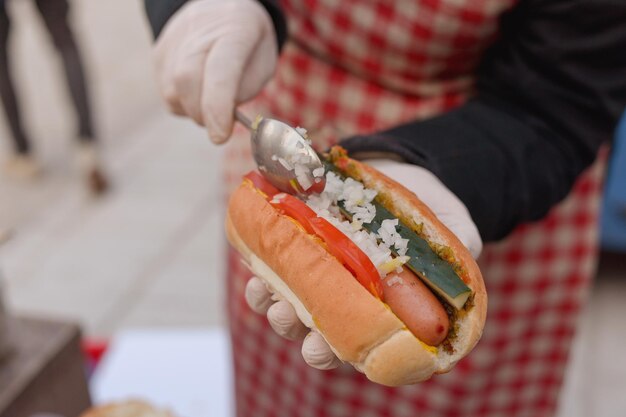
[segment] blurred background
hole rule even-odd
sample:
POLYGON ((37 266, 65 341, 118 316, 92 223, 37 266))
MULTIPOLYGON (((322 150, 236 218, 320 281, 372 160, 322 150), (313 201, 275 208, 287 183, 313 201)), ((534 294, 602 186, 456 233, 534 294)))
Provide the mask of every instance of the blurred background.
MULTIPOLYGON (((140 0, 86 0, 73 2, 72 22, 83 57, 94 110, 96 130, 101 141, 102 158, 113 189, 99 198, 88 193, 78 172, 75 153, 74 120, 61 65, 32 2, 10 2, 14 23, 12 31, 12 64, 25 127, 32 138, 35 153, 42 166, 44 175, 34 180, 16 180, 0 174, 0 232, 7 240, 0 247, 0 268, 4 281, 4 296, 8 309, 15 314, 77 321, 87 341, 109 341, 131 329, 224 329, 222 280, 224 265, 223 217, 219 184, 220 159, 224 149, 210 145, 202 129, 190 122, 167 114, 156 92, 151 57, 151 37, 140 0)), ((614 233, 602 262, 590 303, 581 323, 561 404, 560 416, 619 416, 626 407, 626 358, 622 353, 625 342, 626 257, 618 226, 611 224, 606 227, 614 233)), ((9 131, 4 117, 0 117, 0 161, 9 156, 9 131)), ((626 191, 626 184, 613 186, 626 191)))
MULTIPOLYGON (((92 197, 85 188, 76 160, 75 121, 65 83, 62 67, 32 2, 16 1, 9 3, 14 15, 12 45, 13 68, 25 126, 33 141, 35 155, 43 166, 43 176, 31 181, 12 180, 5 175, 0 179, 0 226, 14 235, 1 249, 2 269, 7 280, 9 305, 16 310, 79 318, 87 335, 107 337, 122 326, 159 324, 166 325, 216 325, 222 322, 218 278, 222 275, 221 252, 222 220, 219 213, 217 175, 221 149, 210 145, 201 129, 185 120, 170 116, 163 108, 156 91, 151 58, 151 38, 140 1, 114 0, 105 2, 92 0, 73 2, 72 20, 84 61, 94 109, 96 129, 101 139, 103 161, 112 183, 111 192, 99 198, 92 197)), ((2 158, 7 159, 9 152, 8 129, 3 115, 0 119, 2 158)))

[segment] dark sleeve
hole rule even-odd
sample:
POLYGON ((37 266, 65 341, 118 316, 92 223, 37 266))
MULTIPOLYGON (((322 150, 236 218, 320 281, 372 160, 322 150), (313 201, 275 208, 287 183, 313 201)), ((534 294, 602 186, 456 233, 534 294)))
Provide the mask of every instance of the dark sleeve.
MULTIPOLYGON (((189 0, 144 0, 146 12, 155 40, 171 16, 189 0)), ((258 0, 267 10, 273 22, 276 33, 279 50, 287 39, 287 26, 284 14, 277 0, 258 0)))
POLYGON ((148 20, 150 25, 155 39, 156 39, 167 22, 172 15, 189 0, 144 0, 144 3, 148 20))
POLYGON ((385 152, 429 169, 466 204, 485 242, 504 238, 517 224, 542 218, 550 208, 565 197, 579 174, 592 163, 601 144, 610 139, 620 115, 626 106, 626 0, 522 0, 518 6, 501 20, 501 37, 486 54, 477 74, 477 92, 475 98, 452 112, 426 121, 410 123, 373 135, 350 138, 341 143, 354 155, 385 152))

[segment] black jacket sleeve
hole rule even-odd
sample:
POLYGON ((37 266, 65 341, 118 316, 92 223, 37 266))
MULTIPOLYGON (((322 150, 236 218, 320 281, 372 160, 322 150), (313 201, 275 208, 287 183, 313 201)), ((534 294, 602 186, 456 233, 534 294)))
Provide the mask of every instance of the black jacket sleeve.
POLYGON ((626 2, 622 0, 522 0, 517 7, 501 19, 501 36, 485 55, 477 75, 477 92, 475 98, 456 110, 426 121, 410 123, 374 135, 353 137, 341 142, 355 156, 369 152, 390 153, 406 161, 428 168, 466 204, 484 240, 491 241, 503 238, 518 224, 542 218, 551 207, 566 196, 577 176, 592 163, 601 144, 609 140, 626 103, 626 2))
MULTIPOLYGON (((185 4, 189 0, 144 0, 147 17, 153 32, 154 38, 156 39, 167 22, 172 15, 185 4)), ((287 26, 285 18, 281 8, 277 0, 258 0, 267 10, 273 22, 276 33, 279 50, 287 39, 287 26)))
POLYGON ((146 10, 146 14, 155 39, 156 39, 171 16, 189 0, 144 0, 144 5, 146 10))

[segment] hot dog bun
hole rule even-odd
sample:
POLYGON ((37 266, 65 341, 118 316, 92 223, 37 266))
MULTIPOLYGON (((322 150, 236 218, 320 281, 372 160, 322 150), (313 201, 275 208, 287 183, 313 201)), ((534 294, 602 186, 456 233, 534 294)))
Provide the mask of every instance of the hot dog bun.
POLYGON ((244 182, 231 196, 227 212, 226 227, 228 240, 241 254, 253 273, 266 282, 270 288, 294 306, 300 319, 306 326, 319 332, 342 361, 348 362, 374 382, 390 386, 413 384, 427 379, 435 373, 447 372, 474 347, 480 337, 486 316, 486 293, 480 272, 468 251, 449 230, 439 222, 431 211, 412 193, 374 169, 361 164, 358 169, 363 169, 362 181, 370 188, 394 195, 394 204, 424 224, 430 238, 451 248, 457 261, 466 272, 462 278, 474 293, 473 306, 457 318, 456 336, 452 343, 455 352, 449 353, 443 349, 429 346, 417 339, 385 304, 371 295, 324 247, 318 239, 308 234, 290 218, 280 214, 249 182, 244 182))

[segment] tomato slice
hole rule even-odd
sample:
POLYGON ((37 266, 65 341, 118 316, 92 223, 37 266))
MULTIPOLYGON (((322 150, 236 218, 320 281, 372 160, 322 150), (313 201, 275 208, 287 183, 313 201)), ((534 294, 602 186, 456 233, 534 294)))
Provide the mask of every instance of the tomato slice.
POLYGON ((281 192, 269 182, 262 174, 257 171, 251 171, 243 177, 252 182, 252 184, 269 198, 281 192))
POLYGON ((317 217, 316 213, 312 209, 299 199, 289 194, 277 194, 274 199, 270 201, 270 204, 281 211, 288 216, 294 218, 309 234, 317 234, 310 223, 310 220, 317 217))
POLYGON ((356 278, 365 288, 377 298, 382 299, 383 290, 379 274, 376 268, 364 252, 344 234, 325 219, 317 217, 316 213, 302 201, 289 194, 282 193, 276 188, 261 174, 257 171, 251 171, 243 177, 249 181, 270 200, 270 204, 298 222, 308 233, 319 236, 326 244, 328 249, 356 278))
POLYGON ((318 235, 326 244, 328 249, 356 278, 365 288, 377 298, 382 299, 383 291, 379 273, 374 265, 363 251, 343 233, 325 219, 318 217, 315 212, 302 201, 289 194, 279 194, 270 203, 286 215, 296 220, 308 233, 318 235))
POLYGON ((322 218, 316 217, 309 220, 317 235, 321 237, 327 244, 330 252, 341 261, 348 270, 350 270, 360 283, 371 293, 380 300, 383 296, 383 289, 378 271, 374 265, 364 252, 350 239, 326 220, 322 218))

